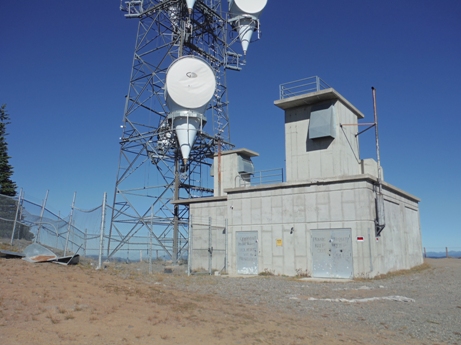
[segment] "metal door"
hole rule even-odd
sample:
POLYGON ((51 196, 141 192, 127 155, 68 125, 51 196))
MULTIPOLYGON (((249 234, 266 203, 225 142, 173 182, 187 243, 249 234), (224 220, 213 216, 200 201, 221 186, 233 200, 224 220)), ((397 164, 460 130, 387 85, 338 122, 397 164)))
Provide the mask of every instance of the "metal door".
POLYGON ((237 274, 258 274, 258 231, 237 231, 236 234, 236 238, 237 274))
POLYGON ((312 277, 333 278, 352 278, 353 274, 352 255, 351 229, 324 229, 320 230, 311 230, 311 246, 313 265, 312 277))

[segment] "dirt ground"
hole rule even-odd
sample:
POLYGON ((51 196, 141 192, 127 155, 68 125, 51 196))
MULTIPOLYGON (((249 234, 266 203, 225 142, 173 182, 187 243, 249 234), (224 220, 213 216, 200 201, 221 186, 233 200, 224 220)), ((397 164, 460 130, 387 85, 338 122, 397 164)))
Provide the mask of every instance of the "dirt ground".
MULTIPOLYGON (((121 274, 113 269, 95 270, 94 266, 84 262, 75 266, 65 266, 49 263, 34 264, 18 259, 0 259, 0 344, 102 344, 297 344, 342 344, 346 343, 369 344, 402 344, 402 338, 391 332, 375 334, 354 324, 341 324, 328 319, 321 321, 312 319, 307 315, 303 317, 262 306, 247 305, 234 298, 224 299, 218 296, 187 293, 168 284, 168 279, 182 279, 183 284, 187 284, 187 277, 161 273, 147 275, 134 272, 121 274)), ((406 344, 417 344, 416 340, 406 339, 406 344)))

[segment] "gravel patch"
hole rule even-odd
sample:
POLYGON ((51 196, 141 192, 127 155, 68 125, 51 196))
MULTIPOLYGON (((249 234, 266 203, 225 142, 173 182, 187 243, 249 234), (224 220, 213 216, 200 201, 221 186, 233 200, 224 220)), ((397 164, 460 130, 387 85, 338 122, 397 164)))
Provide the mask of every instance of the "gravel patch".
POLYGON ((409 339, 425 344, 461 344, 461 259, 427 259, 423 268, 388 275, 379 279, 341 280, 320 281, 316 279, 273 276, 244 276, 232 277, 224 275, 213 276, 207 275, 186 275, 186 265, 171 266, 167 263, 155 262, 152 269, 154 275, 148 275, 148 264, 117 264, 114 268, 122 275, 130 276, 129 271, 138 271, 138 279, 150 281, 161 277, 161 284, 173 289, 221 298, 235 303, 265 307, 273 311, 333 322, 371 330, 377 334, 376 344, 383 344, 378 335, 391 331, 394 335, 393 340, 403 343, 409 339), (173 268, 170 274, 164 274, 164 267, 173 268))
POLYGON ((451 344, 461 344, 461 259, 429 259, 425 261, 431 267, 421 270, 413 270, 400 275, 392 275, 379 279, 342 282, 319 282, 314 280, 272 276, 242 277, 212 276, 195 276, 165 279, 164 283, 176 289, 213 296, 237 300, 241 303, 264 306, 283 312, 320 319, 328 319, 343 323, 350 323, 372 329, 377 333, 381 331, 391 331, 402 337, 402 342, 409 337, 432 344, 444 343, 451 344))
MULTIPOLYGON (((392 340, 403 344, 410 339, 422 344, 461 344, 461 259, 426 259, 424 269, 414 269, 407 272, 391 274, 381 278, 368 280, 364 279, 348 281, 338 280, 321 281, 307 278, 300 279, 277 276, 246 276, 232 277, 224 275, 213 276, 205 275, 186 276, 186 264, 171 267, 171 263, 156 261, 151 268, 153 275, 149 274, 149 265, 145 263, 106 263, 105 267, 121 277, 143 281, 149 284, 160 284, 172 290, 177 290, 225 299, 225 304, 254 305, 273 311, 314 320, 327 320, 340 327, 352 327, 374 332, 377 336, 376 344, 383 344, 382 339, 378 339, 381 334, 392 334, 392 340)), ((95 266, 91 260, 82 259, 81 265, 95 266)))

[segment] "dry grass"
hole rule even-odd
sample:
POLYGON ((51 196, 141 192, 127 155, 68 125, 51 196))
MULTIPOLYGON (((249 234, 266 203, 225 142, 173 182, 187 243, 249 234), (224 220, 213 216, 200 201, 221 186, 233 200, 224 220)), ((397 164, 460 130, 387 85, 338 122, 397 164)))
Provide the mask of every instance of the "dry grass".
POLYGON ((179 303, 175 305, 172 306, 172 310, 176 312, 182 312, 180 313, 189 312, 189 313, 191 312, 197 309, 198 309, 198 305, 194 303, 190 302, 186 302, 182 303, 179 303))
POLYGON ((270 270, 266 268, 267 269, 265 269, 257 275, 264 276, 273 276, 275 275, 273 270, 270 270))
POLYGON ((6 243, 1 243, 0 241, 0 250, 4 250, 16 252, 18 251, 12 246, 6 243))
POLYGON ((422 272, 432 268, 428 263, 424 263, 422 264, 414 267, 410 269, 390 272, 386 274, 382 274, 372 278, 378 280, 383 279, 388 279, 394 277, 407 275, 422 272))
MULTIPOLYGON (((112 272, 105 270, 98 271, 77 267, 64 267, 57 265, 33 265, 20 260, 10 260, 3 264, 0 260, 0 285, 3 289, 0 295, 0 328, 6 344, 104 343, 119 344, 167 344, 171 343, 196 345, 207 344, 323 344, 338 345, 342 342, 356 342, 354 325, 347 325, 346 329, 339 324, 332 325, 334 315, 327 315, 320 321, 286 311, 259 305, 248 304, 240 298, 222 298, 217 294, 207 292, 208 288, 217 284, 218 278, 205 276, 184 277, 179 275, 155 274, 143 277, 120 270, 112 272), (191 283, 204 288, 197 293, 186 291, 191 283), (324 325, 331 335, 322 332, 324 325), (8 279, 12 279, 15 285, 9 284, 8 279), (18 339, 19 329, 22 339, 18 339), (82 329, 87 337, 82 337, 82 329), (38 327, 43 331, 37 332, 38 327)), ((268 277, 256 277, 251 282, 274 280, 280 281, 292 279, 268 274, 268 277)), ((375 335, 362 331, 364 337, 358 343, 374 343, 375 335)), ((408 271, 423 271, 430 266, 426 265, 408 271)), ((398 344, 398 341, 387 341, 375 344, 398 344)), ((254 293, 264 296, 263 291, 254 293)), ((428 321, 427 325, 434 325, 428 321)))
POLYGON ((69 313, 68 312, 65 316, 66 321, 67 320, 71 320, 75 318, 75 316, 73 314, 69 313))
POLYGON ((432 270, 433 268, 431 265, 426 262, 422 264, 414 267, 410 269, 407 269, 389 272, 385 274, 381 274, 376 276, 372 278, 361 277, 359 278, 354 278, 354 281, 360 281, 381 280, 390 279, 394 277, 409 275, 410 275, 423 272, 427 270, 432 270))
POLYGON ((57 324, 61 321, 58 317, 54 316, 50 311, 47 316, 48 320, 49 318, 50 320, 53 324, 57 324))

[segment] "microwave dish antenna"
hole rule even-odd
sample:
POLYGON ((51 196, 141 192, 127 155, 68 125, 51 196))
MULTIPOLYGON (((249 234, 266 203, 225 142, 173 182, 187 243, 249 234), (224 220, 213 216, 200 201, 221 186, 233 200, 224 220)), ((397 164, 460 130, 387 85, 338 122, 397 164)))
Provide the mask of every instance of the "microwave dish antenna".
POLYGON ((184 165, 186 165, 198 131, 202 129, 206 122, 205 112, 216 90, 216 79, 215 74, 207 62, 199 58, 192 56, 184 56, 172 62, 166 74, 165 93, 166 103, 170 111, 168 118, 174 128, 183 159, 184 165))
POLYGON ((251 15, 257 18, 261 13, 267 4, 267 0, 231 0, 229 6, 229 12, 234 15, 239 15, 246 14, 251 15))
POLYGON ((254 31, 259 30, 259 17, 267 4, 267 0, 230 0, 229 5, 230 22, 232 22, 234 28, 238 33, 244 54, 245 56, 254 31))

